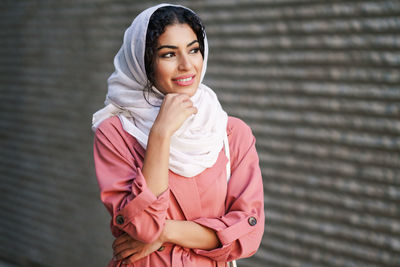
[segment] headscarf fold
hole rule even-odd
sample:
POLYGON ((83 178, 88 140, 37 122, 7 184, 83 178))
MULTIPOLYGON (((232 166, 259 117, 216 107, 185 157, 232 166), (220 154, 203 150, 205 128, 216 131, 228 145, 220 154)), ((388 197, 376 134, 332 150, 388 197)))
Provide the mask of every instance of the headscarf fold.
MULTIPOLYGON (((93 132, 107 118, 117 115, 125 131, 137 139, 142 147, 146 149, 149 133, 159 111, 164 95, 153 86, 153 92, 143 97, 147 82, 144 60, 146 37, 147 29, 150 17, 157 9, 169 4, 162 4, 147 9, 138 15, 125 32, 123 44, 114 59, 115 72, 108 78, 108 91, 105 102, 105 107, 93 114, 92 127, 93 132)), ((201 83, 205 74, 208 55, 208 46, 206 36, 204 42, 204 59, 200 85, 196 92, 191 98, 194 105, 198 110, 197 114, 191 115, 171 137, 169 164, 169 169, 179 175, 186 177, 194 177, 206 169, 214 165, 223 146, 223 140, 226 134, 227 114, 222 108, 215 93, 208 87, 201 83)))

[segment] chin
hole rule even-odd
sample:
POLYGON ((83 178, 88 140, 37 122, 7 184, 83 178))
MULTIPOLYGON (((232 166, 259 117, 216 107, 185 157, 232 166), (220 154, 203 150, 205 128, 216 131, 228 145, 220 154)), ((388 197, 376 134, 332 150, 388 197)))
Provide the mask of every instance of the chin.
POLYGON ((189 95, 187 96, 192 97, 197 91, 197 87, 195 88, 191 87, 193 88, 182 88, 175 90, 174 89, 175 93, 184 94, 189 95))
POLYGON ((197 91, 197 87, 196 89, 190 90, 191 91, 186 94, 190 97, 194 96, 197 91))

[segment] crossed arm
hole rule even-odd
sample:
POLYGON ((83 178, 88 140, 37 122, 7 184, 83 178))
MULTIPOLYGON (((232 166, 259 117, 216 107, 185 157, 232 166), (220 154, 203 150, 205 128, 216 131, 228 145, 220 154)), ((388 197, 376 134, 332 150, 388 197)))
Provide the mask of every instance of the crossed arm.
POLYGON ((172 243, 187 248, 194 248, 206 250, 217 248, 219 246, 219 242, 214 231, 208 228, 191 221, 166 220, 164 229, 158 239, 151 243, 144 243, 134 239, 127 234, 125 234, 116 239, 113 244, 114 257, 113 259, 117 261, 122 260, 127 263, 132 263, 146 256, 160 248, 164 242, 172 243))

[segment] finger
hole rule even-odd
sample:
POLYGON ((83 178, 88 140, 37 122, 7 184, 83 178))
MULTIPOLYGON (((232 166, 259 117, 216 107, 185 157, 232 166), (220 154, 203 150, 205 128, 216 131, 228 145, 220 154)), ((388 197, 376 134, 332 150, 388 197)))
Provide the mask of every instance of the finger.
POLYGON ((169 98, 174 97, 180 95, 179 93, 168 93, 164 95, 166 96, 165 97, 169 98))
POLYGON ((176 100, 174 99, 179 99, 183 96, 182 94, 174 93, 168 93, 170 94, 166 94, 164 98, 164 102, 167 101, 176 100))
POLYGON ((132 239, 128 234, 124 234, 115 239, 112 245, 113 248, 118 245, 127 241, 127 240, 132 239))
POLYGON ((143 257, 144 256, 140 256, 139 254, 134 254, 130 256, 123 261, 124 264, 132 264, 136 261, 143 257))
POLYGON ((137 252, 135 249, 128 249, 126 250, 125 250, 118 254, 113 257, 113 260, 116 261, 122 260, 129 257, 133 255, 137 252))
POLYGON ((187 100, 182 102, 181 105, 182 107, 187 108, 193 107, 193 102, 189 99, 187 100))
POLYGON ((181 117, 183 120, 184 121, 190 117, 192 115, 196 114, 197 112, 197 108, 193 107, 189 107, 191 108, 188 108, 184 110, 183 111, 181 115, 183 116, 181 117))
POLYGON ((123 238, 118 238, 116 239, 115 239, 112 245, 113 250, 116 246, 117 246, 127 241, 127 239, 123 238))
POLYGON ((125 250, 131 249, 135 249, 135 251, 137 247, 137 243, 135 242, 125 241, 127 242, 122 243, 118 245, 113 248, 113 255, 116 255, 120 253, 125 250))
POLYGON ((196 114, 198 111, 199 110, 195 107, 193 106, 189 108, 188 107, 187 112, 188 116, 193 115, 191 114, 196 114))
POLYGON ((174 97, 174 99, 178 100, 176 101, 180 101, 184 102, 187 101, 191 101, 189 96, 185 94, 176 94, 174 97))

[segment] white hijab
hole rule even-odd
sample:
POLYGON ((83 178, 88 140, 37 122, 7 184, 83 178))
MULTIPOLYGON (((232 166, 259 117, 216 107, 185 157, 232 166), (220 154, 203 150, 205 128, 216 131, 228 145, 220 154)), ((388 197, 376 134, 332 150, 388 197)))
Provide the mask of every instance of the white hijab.
MULTIPOLYGON (((149 132, 158 114, 164 95, 153 87, 154 92, 146 96, 151 105, 146 100, 143 95, 147 82, 144 59, 146 35, 149 20, 152 14, 159 8, 169 4, 161 4, 145 10, 136 17, 130 27, 125 31, 123 43, 114 60, 115 72, 108 78, 108 91, 105 102, 105 107, 93 115, 92 128, 94 132, 102 121, 112 116, 118 115, 124 130, 136 138, 142 147, 146 149, 149 132)), ((191 99, 198 110, 198 113, 189 117, 171 138, 169 169, 177 174, 186 177, 194 177, 206 169, 214 165, 223 146, 223 140, 226 135, 227 115, 220 105, 216 95, 209 87, 200 82, 199 88, 191 99)), ((204 43, 204 59, 201 80, 202 81, 206 70, 208 54, 208 44, 205 36, 204 43)))

